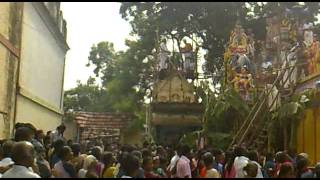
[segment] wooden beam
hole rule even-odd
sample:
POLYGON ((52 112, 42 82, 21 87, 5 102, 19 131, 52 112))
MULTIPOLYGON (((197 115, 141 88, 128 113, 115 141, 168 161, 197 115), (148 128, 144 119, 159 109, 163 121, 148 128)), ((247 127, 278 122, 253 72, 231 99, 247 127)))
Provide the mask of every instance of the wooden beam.
POLYGON ((20 50, 15 47, 10 41, 1 34, 0 35, 0 43, 6 47, 12 54, 18 58, 20 57, 20 50))

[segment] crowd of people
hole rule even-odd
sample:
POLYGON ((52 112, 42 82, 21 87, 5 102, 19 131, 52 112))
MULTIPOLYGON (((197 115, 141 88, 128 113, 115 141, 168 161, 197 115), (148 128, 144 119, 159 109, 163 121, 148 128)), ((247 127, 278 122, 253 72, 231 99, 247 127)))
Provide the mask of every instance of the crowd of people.
POLYGON ((233 150, 224 152, 221 150, 208 147, 200 150, 191 149, 187 144, 179 144, 173 147, 157 145, 145 142, 141 147, 134 145, 123 145, 115 148, 106 142, 97 141, 97 140, 82 144, 76 143, 63 137, 65 126, 61 125, 55 130, 46 134, 42 131, 36 129, 33 125, 29 124, 18 123, 15 127, 15 132, 14 139, 1 140, 0 157, 0 174, 2 178, 242 178, 246 177, 251 178, 320 178, 320 162, 313 168, 309 167, 309 157, 305 152, 297 155, 283 151, 277 153, 259 154, 254 150, 247 150, 246 148, 238 146, 233 148, 233 150))

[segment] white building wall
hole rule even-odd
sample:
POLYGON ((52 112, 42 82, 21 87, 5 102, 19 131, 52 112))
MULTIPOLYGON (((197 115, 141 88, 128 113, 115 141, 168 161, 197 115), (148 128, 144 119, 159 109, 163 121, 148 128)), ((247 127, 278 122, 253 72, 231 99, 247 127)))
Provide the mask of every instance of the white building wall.
POLYGON ((42 99, 53 105, 57 108, 60 108, 61 93, 64 67, 64 58, 65 54, 37 12, 30 2, 25 3, 24 12, 22 34, 22 44, 20 72, 20 86, 42 99))
POLYGON ((46 131, 55 129, 61 122, 62 118, 62 106, 61 99, 63 86, 63 78, 65 54, 65 50, 61 47, 46 24, 31 2, 25 2, 24 7, 21 52, 20 70, 19 79, 20 92, 18 97, 16 122, 29 122, 33 124, 37 127, 46 131))

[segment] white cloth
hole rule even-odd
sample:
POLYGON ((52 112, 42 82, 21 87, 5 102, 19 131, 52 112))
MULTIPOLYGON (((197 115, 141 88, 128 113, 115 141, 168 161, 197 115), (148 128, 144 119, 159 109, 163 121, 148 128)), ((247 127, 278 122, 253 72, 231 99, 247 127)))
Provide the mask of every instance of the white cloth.
POLYGON ((183 53, 184 55, 184 71, 187 72, 185 71, 190 70, 194 67, 194 63, 191 62, 192 56, 192 52, 186 52, 188 53, 183 53))
POLYGON ((165 43, 163 41, 160 45, 160 50, 159 57, 160 61, 159 66, 160 66, 160 70, 165 69, 167 69, 167 65, 168 66, 166 61, 167 61, 169 55, 167 47, 165 43))
POLYGON ((40 176, 28 168, 24 166, 17 165, 13 165, 13 167, 5 172, 2 176, 2 178, 40 178, 40 176))
POLYGON ((234 161, 234 166, 236 171, 236 175, 235 178, 243 178, 245 177, 243 169, 248 163, 249 159, 247 157, 241 156, 240 157, 236 157, 234 161))
POLYGON ((168 168, 171 172, 172 171, 176 164, 179 159, 179 156, 176 154, 177 155, 173 156, 170 162, 170 164, 168 168))
POLYGON ((125 176, 120 177, 123 178, 132 178, 132 177, 124 175, 125 176))
POLYGON ((258 162, 254 161, 250 161, 254 163, 258 166, 258 170, 256 178, 264 178, 261 170, 262 167, 261 166, 258 162))
POLYGON ((8 157, 3 159, 0 161, 0 167, 6 167, 14 164, 14 160, 13 162, 12 159, 8 157))
POLYGON ((52 136, 51 140, 52 138, 52 143, 58 140, 59 139, 64 140, 62 135, 56 130, 55 129, 52 133, 51 137, 52 136))
POLYGON ((78 177, 81 178, 85 178, 86 176, 87 170, 83 169, 80 169, 78 173, 78 177))

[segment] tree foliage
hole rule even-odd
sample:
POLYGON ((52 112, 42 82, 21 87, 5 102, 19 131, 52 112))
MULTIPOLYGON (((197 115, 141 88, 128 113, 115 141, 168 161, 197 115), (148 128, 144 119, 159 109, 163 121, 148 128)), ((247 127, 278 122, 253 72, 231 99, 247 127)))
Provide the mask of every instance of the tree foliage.
MULTIPOLYGON (((112 43, 102 41, 92 47, 88 59, 88 66, 95 66, 94 74, 102 80, 102 88, 89 83, 85 84, 78 83, 78 87, 66 92, 65 99, 65 110, 111 111, 130 112, 138 113, 144 111, 143 106, 145 97, 149 95, 149 91, 155 77, 155 66, 156 62, 154 57, 155 49, 157 49, 159 37, 174 40, 179 47, 183 38, 190 38, 200 49, 207 52, 207 58, 205 65, 208 72, 215 74, 223 74, 223 54, 231 32, 237 20, 241 22, 245 28, 251 28, 257 39, 265 39, 265 15, 274 13, 288 9, 294 11, 298 2, 269 2, 265 3, 253 2, 190 2, 186 3, 176 2, 122 2, 119 14, 131 24, 132 30, 131 34, 136 40, 126 40, 127 50, 116 52, 112 43)), ((239 102, 236 95, 231 92, 218 91, 210 93, 215 95, 210 97, 207 105, 208 118, 212 120, 212 124, 218 124, 233 118, 224 116, 235 110, 242 118, 248 109, 243 103, 239 102)), ((314 20, 315 16, 319 11, 319 3, 313 2, 306 2, 303 6, 308 9, 307 13, 299 15, 306 16, 310 21, 314 20)), ((197 92, 202 93, 203 103, 206 103, 204 90, 200 87, 197 92)), ((220 79, 216 80, 212 78, 213 86, 221 83, 220 79)), ((217 129, 225 127, 214 127, 217 129)))

